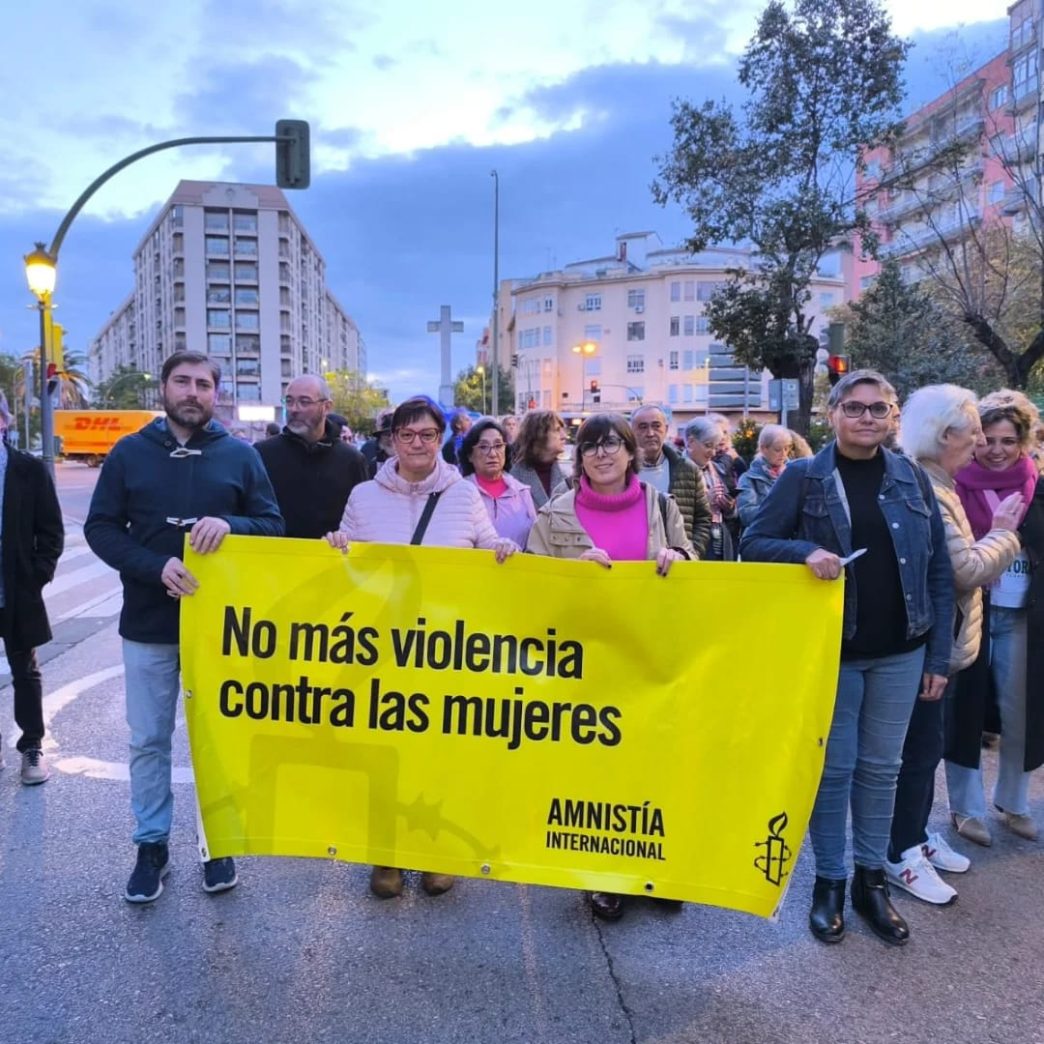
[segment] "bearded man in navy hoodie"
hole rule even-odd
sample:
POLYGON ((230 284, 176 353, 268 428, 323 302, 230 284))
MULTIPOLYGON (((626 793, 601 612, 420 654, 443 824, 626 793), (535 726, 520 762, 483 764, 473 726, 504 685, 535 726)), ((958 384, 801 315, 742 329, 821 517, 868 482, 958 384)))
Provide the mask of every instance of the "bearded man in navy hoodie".
MULTIPOLYGON (((131 903, 149 903, 159 897, 169 865, 169 837, 172 819, 171 744, 180 685, 179 636, 179 599, 192 595, 199 585, 181 559, 185 534, 195 553, 215 553, 228 533, 280 537, 285 528, 266 471, 252 445, 233 438, 212 418, 221 371, 203 352, 178 351, 163 363, 160 386, 166 415, 118 442, 106 459, 95 490, 83 533, 97 556, 120 573, 125 595, 118 631, 123 639, 127 718, 131 734, 130 757, 131 803, 136 822, 137 861, 123 896, 131 903)), ((232 858, 205 861, 203 889, 210 893, 225 891, 238 883, 232 858)))

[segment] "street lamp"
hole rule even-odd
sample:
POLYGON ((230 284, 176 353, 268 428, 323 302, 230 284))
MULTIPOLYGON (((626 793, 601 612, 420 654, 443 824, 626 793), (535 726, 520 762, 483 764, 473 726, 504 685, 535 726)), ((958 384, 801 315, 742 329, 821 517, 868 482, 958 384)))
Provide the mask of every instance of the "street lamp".
POLYGON ((598 350, 598 344, 594 341, 588 340, 572 346, 572 352, 581 356, 581 413, 586 409, 587 379, 587 360, 595 355, 598 350))
POLYGON ((499 353, 499 174, 494 168, 489 172, 494 182, 494 220, 493 273, 493 312, 491 357, 492 369, 492 385, 493 407, 490 413, 496 413, 499 408, 499 372, 500 368, 499 353))
POLYGON ((36 298, 40 319, 40 378, 39 395, 41 422, 42 461, 54 479, 54 451, 53 406, 48 391, 48 336, 51 326, 52 297, 56 282, 56 263, 53 255, 42 242, 36 242, 34 250, 24 257, 27 281, 30 289, 36 298))
POLYGON ((480 364, 476 366, 476 372, 482 376, 482 390, 481 409, 483 414, 486 415, 486 370, 484 365, 480 364))

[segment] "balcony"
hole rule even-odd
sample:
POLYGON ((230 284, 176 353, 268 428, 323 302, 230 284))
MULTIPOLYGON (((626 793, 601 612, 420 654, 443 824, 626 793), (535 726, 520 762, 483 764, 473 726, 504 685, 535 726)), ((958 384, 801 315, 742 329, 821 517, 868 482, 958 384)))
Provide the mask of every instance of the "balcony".
POLYGON ((1008 189, 1000 204, 1000 208, 1005 215, 1013 215, 1024 211, 1033 200, 1024 187, 1016 185, 1008 189))

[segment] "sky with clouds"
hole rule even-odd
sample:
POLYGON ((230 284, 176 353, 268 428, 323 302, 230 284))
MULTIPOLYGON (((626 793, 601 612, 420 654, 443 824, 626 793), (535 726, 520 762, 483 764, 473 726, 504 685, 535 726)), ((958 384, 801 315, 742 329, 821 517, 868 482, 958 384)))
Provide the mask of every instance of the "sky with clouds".
MULTIPOLYGON (((327 262, 328 284, 359 325, 369 349, 369 370, 397 396, 438 389, 438 339, 425 326, 447 302, 466 327, 454 340, 454 371, 469 365, 492 302, 493 168, 500 180, 500 274, 520 278, 572 260, 610 252, 616 232, 652 227, 670 244, 687 235, 684 214, 655 206, 648 187, 669 144, 671 99, 736 97, 734 66, 764 4, 758 0, 532 0, 520 5, 480 5, 460 0, 429 4, 414 0, 313 0, 186 0, 130 6, 123 0, 61 0, 55 5, 22 5, 5 13, 0 89, 10 101, 0 113, 0 352, 19 355, 36 343, 36 323, 20 260, 36 240, 50 241, 63 215, 85 186, 117 159, 155 142, 189 135, 270 133, 276 118, 292 115, 312 123, 312 187, 289 198, 327 262)), ((272 146, 187 147, 150 157, 114 177, 77 218, 62 248, 56 300, 70 346, 83 349, 133 286, 132 251, 179 179, 273 181, 272 146)), ((912 109, 1006 46, 1006 6, 996 0, 887 0, 896 31, 915 41, 907 72, 912 109)))

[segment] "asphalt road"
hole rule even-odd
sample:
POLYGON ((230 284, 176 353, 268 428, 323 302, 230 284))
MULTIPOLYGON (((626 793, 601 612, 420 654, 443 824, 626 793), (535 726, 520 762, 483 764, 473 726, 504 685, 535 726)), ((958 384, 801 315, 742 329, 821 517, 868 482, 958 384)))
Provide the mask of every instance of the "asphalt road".
MULTIPOLYGON (((402 900, 380 901, 368 895, 365 868, 324 861, 243 859, 238 889, 212 898, 202 892, 195 848, 191 774, 183 720, 175 739, 174 867, 162 898, 151 907, 131 907, 120 896, 132 865, 120 648, 114 625, 119 606, 119 580, 86 550, 79 528, 97 472, 62 465, 58 478, 70 539, 48 606, 64 636, 45 668, 52 781, 32 789, 18 784, 9 689, 0 690, 0 725, 8 767, 0 773, 0 1042, 294 1042, 522 1042, 600 1044, 643 1042, 1029 1042, 1044 1042, 1044 846, 1018 840, 994 823, 995 846, 971 851, 973 870, 953 881, 961 896, 952 908, 933 908, 904 895, 897 899, 914 936, 903 950, 885 947, 850 914, 850 936, 838 947, 818 945, 805 927, 812 872, 807 850, 801 854, 779 923, 691 904, 678 913, 638 900, 623 921, 609 925, 593 920, 576 892, 466 880, 445 896, 427 899, 412 881, 402 900)), ((1034 780, 1031 808, 1044 823, 1044 773, 1034 780)), ((941 787, 932 829, 945 829, 941 787)))

